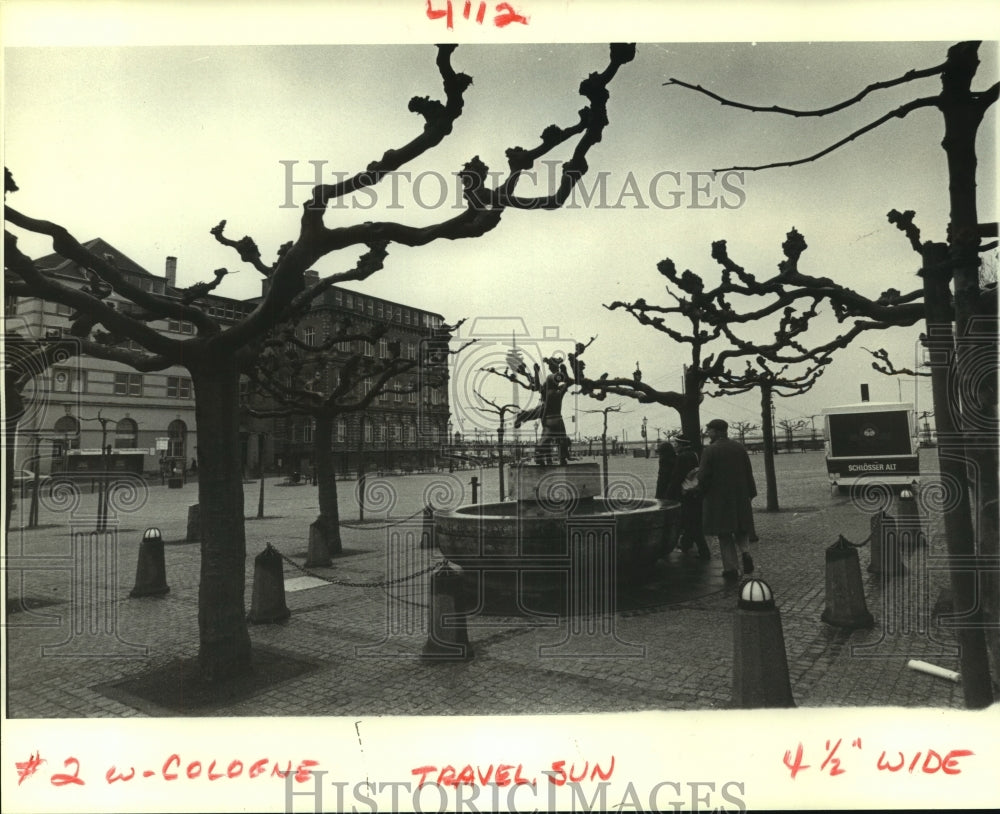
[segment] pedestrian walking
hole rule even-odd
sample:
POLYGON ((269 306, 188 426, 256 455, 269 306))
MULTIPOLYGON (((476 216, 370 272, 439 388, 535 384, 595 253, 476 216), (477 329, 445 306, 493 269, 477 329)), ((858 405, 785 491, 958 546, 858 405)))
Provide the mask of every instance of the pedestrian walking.
POLYGON ((749 538, 755 534, 751 501, 757 494, 749 457, 744 447, 728 437, 728 424, 720 419, 714 419, 706 424, 706 433, 711 443, 703 450, 697 477, 698 487, 703 496, 703 524, 704 532, 718 537, 724 577, 734 579, 739 577, 741 565, 743 574, 751 574, 755 567, 749 551, 749 538))
POLYGON ((702 497, 696 478, 699 465, 699 460, 690 440, 684 436, 678 436, 673 439, 676 452, 674 471, 667 492, 671 495, 676 495, 681 504, 679 515, 679 543, 682 551, 688 552, 695 548, 700 559, 707 560, 712 557, 704 535, 702 497))

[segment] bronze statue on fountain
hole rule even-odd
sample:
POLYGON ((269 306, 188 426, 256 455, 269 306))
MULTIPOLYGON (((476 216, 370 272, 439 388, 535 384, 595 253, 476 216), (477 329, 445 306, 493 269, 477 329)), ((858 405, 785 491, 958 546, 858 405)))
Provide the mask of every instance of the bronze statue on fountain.
POLYGON ((565 365, 558 359, 545 359, 550 371, 539 389, 541 400, 534 408, 520 412, 515 419, 514 428, 518 428, 528 421, 537 420, 541 422, 542 432, 535 449, 535 463, 542 465, 551 465, 555 463, 564 466, 569 460, 570 440, 562 415, 562 401, 570 386, 568 373, 565 365))

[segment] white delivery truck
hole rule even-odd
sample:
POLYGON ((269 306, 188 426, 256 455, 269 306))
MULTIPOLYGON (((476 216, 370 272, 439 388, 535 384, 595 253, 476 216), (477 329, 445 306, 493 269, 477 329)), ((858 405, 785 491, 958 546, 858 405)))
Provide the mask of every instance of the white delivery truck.
POLYGON ((918 439, 912 403, 863 403, 823 408, 827 469, 831 487, 845 492, 854 484, 868 479, 889 485, 894 491, 915 487, 919 484, 918 439))

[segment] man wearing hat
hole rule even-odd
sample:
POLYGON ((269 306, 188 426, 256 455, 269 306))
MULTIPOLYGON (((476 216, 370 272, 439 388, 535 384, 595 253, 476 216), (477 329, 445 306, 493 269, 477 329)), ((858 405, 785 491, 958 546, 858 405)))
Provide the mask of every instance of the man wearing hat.
POLYGON ((757 494, 749 456, 741 444, 728 438, 728 424, 720 419, 714 419, 705 426, 710 443, 703 451, 697 477, 699 488, 703 496, 703 533, 718 536, 723 566, 723 577, 738 578, 741 570, 745 574, 753 573, 754 565, 747 542, 754 531, 751 501, 757 494))

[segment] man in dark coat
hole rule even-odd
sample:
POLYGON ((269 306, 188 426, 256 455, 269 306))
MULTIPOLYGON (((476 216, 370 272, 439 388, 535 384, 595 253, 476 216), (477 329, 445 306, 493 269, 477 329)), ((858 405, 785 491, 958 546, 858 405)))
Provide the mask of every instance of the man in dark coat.
POLYGON ((741 565, 744 574, 751 574, 755 567, 749 551, 748 541, 754 530, 751 501, 757 494, 749 457, 743 446, 727 437, 728 424, 720 419, 714 419, 705 426, 710 443, 703 451, 697 478, 703 497, 703 532, 718 537, 723 565, 723 577, 739 578, 741 565))

